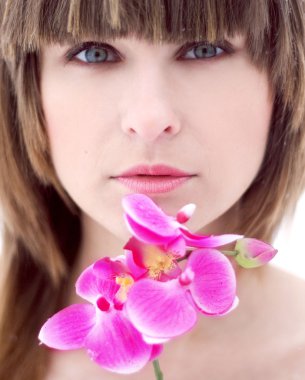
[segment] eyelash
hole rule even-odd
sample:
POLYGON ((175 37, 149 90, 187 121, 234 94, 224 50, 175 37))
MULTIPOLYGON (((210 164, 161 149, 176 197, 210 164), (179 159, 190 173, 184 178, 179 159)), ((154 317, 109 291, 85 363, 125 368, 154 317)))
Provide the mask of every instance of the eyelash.
MULTIPOLYGON (((182 46, 176 54, 179 60, 207 60, 214 59, 226 53, 231 54, 235 51, 229 42, 225 41, 221 43, 212 44, 208 42, 201 41, 199 42, 189 42, 182 46), (220 49, 223 51, 221 53, 212 57, 181 58, 181 53, 186 54, 190 51, 197 48, 203 46, 215 49, 220 49)), ((89 41, 81 44, 68 51, 65 55, 65 59, 67 63, 74 60, 78 61, 83 64, 99 64, 99 62, 89 62, 77 58, 77 54, 84 53, 89 50, 94 48, 98 49, 102 49, 107 52, 106 55, 106 59, 108 58, 109 52, 115 56, 115 59, 112 60, 100 61, 100 63, 106 64, 111 63, 115 63, 124 58, 110 45, 103 43, 94 42, 89 41)))

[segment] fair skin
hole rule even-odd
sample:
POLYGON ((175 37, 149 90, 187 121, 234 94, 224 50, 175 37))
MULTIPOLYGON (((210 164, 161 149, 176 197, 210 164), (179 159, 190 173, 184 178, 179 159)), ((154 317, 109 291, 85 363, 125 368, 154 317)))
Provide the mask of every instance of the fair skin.
MULTIPOLYGON (((116 62, 94 64, 81 61, 87 59, 84 50, 67 63, 63 56, 73 47, 68 45, 48 45, 43 49, 41 59, 41 93, 54 168, 63 186, 82 211, 83 238, 75 275, 101 256, 115 256, 121 253, 121 248, 130 236, 122 218, 121 198, 132 192, 112 177, 137 164, 166 164, 194 174, 193 178, 174 191, 150 196, 167 213, 173 215, 184 205, 192 202, 198 206, 188 227, 194 232, 217 233, 231 232, 229 225, 236 216, 233 207, 255 178, 262 162, 266 146, 273 103, 273 95, 266 73, 258 70, 252 63, 245 48, 245 37, 238 36, 229 39, 234 51, 230 55, 217 46, 215 58, 194 59, 194 49, 189 47, 176 56, 181 44, 155 44, 129 37, 107 42, 119 55, 110 51, 108 59, 116 62)), ((250 351, 255 363, 259 363, 265 374, 270 370, 266 357, 272 355, 279 361, 285 353, 283 347, 287 347, 287 337, 297 336, 301 325, 298 315, 305 315, 305 311, 283 307, 282 294, 286 292, 284 274, 280 274, 269 267, 247 272, 237 270, 239 287, 240 306, 229 316, 219 319, 201 318, 194 332, 170 342, 160 359, 167 379, 199 378, 199 373, 206 374, 207 378, 223 379, 222 371, 236 380, 246 378, 240 371, 249 371, 251 366, 247 359, 250 351), (215 369, 219 355, 227 367, 215 369), (270 320, 257 311, 266 306, 270 320), (291 312, 296 320, 292 328, 287 322, 291 312), (259 342, 264 342, 265 352, 257 352, 259 342), (277 297, 271 290, 277 286, 277 297), (258 344, 251 346, 254 336, 258 344), (281 332, 276 336, 274 328, 281 332), (275 317, 279 324, 274 326, 275 317)), ((83 351, 53 354, 53 364, 48 379, 118 379, 122 376, 105 372, 89 361, 83 351)), ((134 375, 132 379, 153 379, 152 370, 148 365, 140 374, 134 375)), ((299 283, 294 282, 291 289, 298 293, 299 283)), ((68 301, 81 302, 72 293, 68 301)), ((281 379, 271 372, 270 379, 281 379)), ((296 348, 293 340, 290 351, 296 348)), ((106 51, 99 48, 101 55, 106 51)))
POLYGON ((258 71, 251 63, 244 47, 244 37, 235 37, 231 42, 235 50, 233 54, 224 53, 218 48, 217 57, 193 60, 194 50, 190 48, 179 56, 191 58, 178 59, 175 55, 181 44, 151 45, 147 42, 129 38, 118 40, 110 44, 124 57, 117 62, 91 64, 80 61, 83 57, 79 53, 78 58, 65 64, 64 55, 72 46, 51 45, 42 50, 41 91, 53 161, 60 181, 71 197, 84 213, 84 245, 94 247, 94 257, 88 257, 91 247, 85 250, 88 264, 102 254, 116 255, 117 251, 108 252, 114 242, 119 242, 114 248, 119 251, 129 236, 122 217, 121 198, 132 191, 110 178, 137 164, 167 164, 196 175, 192 179, 176 190, 162 194, 152 194, 152 199, 169 214, 174 215, 181 206, 192 202, 198 206, 189 226, 192 231, 197 231, 220 218, 211 228, 215 232, 223 232, 223 215, 240 197, 248 187, 257 173, 264 155, 273 103, 272 93, 265 74, 258 71))

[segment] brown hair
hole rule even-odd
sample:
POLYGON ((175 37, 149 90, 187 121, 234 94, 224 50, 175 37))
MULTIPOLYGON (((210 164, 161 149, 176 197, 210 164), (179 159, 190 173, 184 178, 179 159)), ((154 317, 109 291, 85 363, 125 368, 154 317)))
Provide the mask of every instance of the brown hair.
POLYGON ((231 228, 236 232, 270 241, 284 216, 292 213, 305 182, 305 64, 304 3, 300 0, 127 0, 0 0, 1 33, 0 70, 0 191, 3 226, 3 252, 1 260, 0 331, 0 378, 14 380, 42 379, 46 370, 46 352, 37 339, 38 330, 47 317, 59 308, 63 299, 63 291, 76 258, 81 236, 79 210, 59 183, 50 158, 40 94, 39 52, 43 45, 50 42, 77 41, 87 36, 101 39, 133 35, 155 42, 195 40, 218 41, 239 32, 246 36, 247 49, 254 64, 268 72, 275 98, 269 138, 263 163, 257 176, 238 204, 240 214, 239 225, 231 228))

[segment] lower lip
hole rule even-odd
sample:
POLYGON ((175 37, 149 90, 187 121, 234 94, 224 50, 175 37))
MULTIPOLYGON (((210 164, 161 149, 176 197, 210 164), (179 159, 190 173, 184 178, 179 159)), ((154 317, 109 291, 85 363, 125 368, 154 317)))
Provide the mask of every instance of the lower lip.
POLYGON ((180 186, 193 177, 189 176, 185 177, 161 176, 133 176, 131 177, 117 177, 117 180, 124 185, 134 192, 151 194, 154 193, 163 193, 172 191, 180 186))

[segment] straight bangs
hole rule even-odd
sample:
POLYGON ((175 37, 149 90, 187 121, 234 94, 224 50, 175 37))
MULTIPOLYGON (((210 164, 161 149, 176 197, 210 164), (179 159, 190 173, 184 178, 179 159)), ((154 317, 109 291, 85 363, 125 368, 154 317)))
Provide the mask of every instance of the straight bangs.
POLYGON ((257 61, 258 57, 267 58, 264 53, 270 29, 269 17, 270 5, 268 1, 254 0, 247 1, 239 0, 115 0, 7 0, 3 11, 4 17, 1 35, 3 56, 15 55, 19 53, 39 51, 45 43, 75 43, 88 37, 101 40, 132 36, 143 38, 155 43, 184 41, 193 40, 216 42, 239 33, 246 35, 249 50, 253 59, 257 61))

